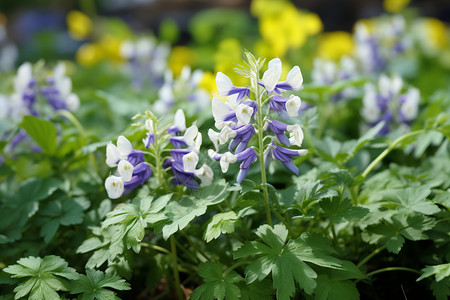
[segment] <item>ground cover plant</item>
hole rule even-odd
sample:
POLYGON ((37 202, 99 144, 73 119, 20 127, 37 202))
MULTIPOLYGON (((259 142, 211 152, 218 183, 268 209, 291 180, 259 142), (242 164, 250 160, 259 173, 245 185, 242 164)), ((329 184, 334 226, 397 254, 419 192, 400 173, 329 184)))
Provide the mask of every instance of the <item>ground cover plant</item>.
MULTIPOLYGON (((217 11, 200 13, 190 26, 194 42, 185 46, 171 46, 173 25, 168 21, 158 35, 137 36, 118 20, 90 19, 79 11, 68 14, 68 26, 74 38, 85 41, 77 51, 77 62, 28 61, 2 75, 0 102, 0 299, 395 299, 447 299, 450 295, 450 75, 448 27, 438 20, 419 18, 409 10, 356 22, 354 33, 322 33, 319 16, 300 10, 285 0, 267 9, 268 1, 252 1, 251 11, 258 21, 227 10, 226 17, 249 26, 243 31, 227 29, 222 40, 198 24, 209 24, 211 32, 225 24, 217 11), (183 62, 184 53, 209 53, 194 63, 183 62), (121 42, 103 43, 112 29, 121 42), (103 31, 90 32, 91 24, 100 24, 103 31), (213 69, 208 67, 212 56, 218 61, 213 69), (291 32, 292 23, 306 30, 291 32), (116 52, 101 48, 116 44, 116 52)), ((387 1, 387 11, 397 12, 403 8, 387 1)))

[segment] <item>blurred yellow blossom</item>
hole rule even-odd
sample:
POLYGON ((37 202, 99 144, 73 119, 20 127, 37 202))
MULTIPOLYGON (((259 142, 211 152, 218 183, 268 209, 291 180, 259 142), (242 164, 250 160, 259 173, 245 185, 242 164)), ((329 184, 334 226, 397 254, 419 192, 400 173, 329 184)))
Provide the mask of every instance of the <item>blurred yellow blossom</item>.
POLYGON ((216 75, 211 72, 205 71, 201 80, 199 84, 199 87, 207 91, 210 95, 211 97, 213 94, 217 94, 218 92, 215 80, 216 75))
POLYGON ((70 36, 74 39, 78 40, 82 40, 86 39, 91 32, 93 27, 92 21, 87 15, 80 11, 73 10, 69 12, 66 19, 70 36))
POLYGON ((99 62, 103 57, 101 48, 99 45, 92 43, 85 43, 77 50, 76 57, 77 62, 85 66, 90 66, 95 64, 99 62))
POLYGON ((194 62, 194 54, 195 54, 192 50, 187 47, 183 46, 176 46, 172 48, 168 61, 169 68, 171 69, 174 75, 175 76, 181 75, 180 74, 183 67, 187 65, 191 66, 194 62))
POLYGON ((345 55, 351 55, 354 49, 354 43, 352 35, 350 33, 342 31, 337 31, 331 32, 324 33, 319 37, 318 54, 320 57, 335 60, 341 59, 340 58, 345 55))
POLYGON ((447 42, 447 36, 446 25, 441 21, 437 19, 433 18, 425 18, 423 21, 423 25, 426 31, 426 35, 433 48, 444 48, 447 42))
POLYGON ((309 36, 319 33, 322 29, 322 23, 320 19, 316 14, 301 12, 290 2, 281 0, 277 1, 273 0, 253 0, 250 12, 259 18, 259 30, 266 44, 265 49, 270 49, 270 57, 283 56, 290 48, 298 48, 304 45, 309 36))
POLYGON ((117 37, 110 34, 105 34, 107 35, 102 36, 98 43, 103 53, 103 57, 107 59, 109 59, 116 62, 123 61, 123 59, 120 52, 121 46, 123 39, 117 37))
POLYGON ((406 6, 410 3, 410 0, 384 0, 383 2, 383 6, 386 11, 392 13, 397 13, 399 12, 406 6))
POLYGON ((240 43, 237 39, 232 38, 228 38, 223 40, 219 43, 217 51, 214 55, 215 67, 215 72, 222 72, 229 76, 235 86, 242 86, 248 84, 248 80, 244 77, 237 74, 233 69, 238 66, 235 64, 242 64, 242 47, 240 43))

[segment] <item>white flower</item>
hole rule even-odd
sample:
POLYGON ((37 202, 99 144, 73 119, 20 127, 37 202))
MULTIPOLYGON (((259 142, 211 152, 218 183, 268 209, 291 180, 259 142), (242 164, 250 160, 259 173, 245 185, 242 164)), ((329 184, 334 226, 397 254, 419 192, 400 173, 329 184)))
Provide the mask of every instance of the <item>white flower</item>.
POLYGON ((132 59, 134 57, 135 53, 135 46, 131 40, 125 40, 121 43, 120 50, 120 55, 124 58, 128 60, 132 59))
POLYGON ((238 120, 238 125, 245 125, 249 124, 251 118, 253 114, 254 109, 251 107, 244 104, 239 104, 236 109, 236 116, 238 120))
POLYGON ((233 88, 233 84, 231 80, 228 76, 221 72, 218 72, 216 76, 216 83, 218 91, 220 96, 227 96, 231 89, 233 88))
POLYGON ((155 133, 154 130, 154 125, 153 120, 149 119, 148 118, 145 122, 144 127, 147 131, 154 134, 155 133))
MULTIPOLYGON (((228 125, 228 126, 232 126, 236 125, 236 123, 232 121, 224 121, 225 117, 234 112, 234 108, 230 107, 229 103, 225 103, 222 101, 214 97, 212 101, 212 110, 213 116, 215 120, 215 124, 216 128, 221 129, 225 126, 228 125)), ((234 99, 236 98, 234 97, 230 97, 234 99)))
POLYGON ((216 149, 217 151, 219 143, 220 145, 224 144, 231 138, 237 137, 236 136, 236 131, 232 129, 228 126, 224 126, 221 131, 220 133, 213 131, 215 130, 209 129, 208 131, 208 135, 210 139, 213 143, 216 149))
POLYGON ((301 72, 299 67, 298 66, 294 66, 290 71, 287 76, 286 79, 287 84, 294 90, 298 90, 301 88, 303 81, 302 73, 301 72))
POLYGON ((186 130, 186 121, 184 112, 182 109, 178 109, 175 114, 174 119, 173 127, 177 128, 180 132, 182 132, 186 130))
POLYGON ((212 182, 214 175, 213 171, 212 170, 208 165, 204 164, 200 169, 194 171, 194 175, 200 179, 201 181, 201 185, 206 186, 210 185, 212 182))
POLYGON ((106 150, 107 150, 106 157, 106 163, 109 167, 113 167, 117 165, 120 160, 126 159, 128 155, 132 152, 133 149, 131 144, 128 139, 127 139, 123 136, 119 136, 118 140, 117 141, 117 146, 113 145, 112 143, 108 144, 106 150))
POLYGON ((237 157, 230 152, 227 152, 223 154, 220 159, 220 165, 223 173, 226 173, 228 170, 230 162, 231 163, 233 163, 237 161, 237 157))
POLYGON ((288 115, 293 117, 295 116, 298 116, 298 113, 301 106, 301 99, 297 96, 291 95, 288 101, 287 100, 285 105, 288 115))
POLYGON ((149 57, 155 45, 155 42, 152 40, 148 38, 142 38, 138 40, 136 44, 136 56, 140 59, 145 59, 149 57))
POLYGON ((405 102, 401 105, 400 110, 403 115, 404 115, 405 119, 409 121, 414 119, 417 117, 418 111, 418 106, 420 98, 420 93, 418 89, 416 88, 410 88, 405 96, 406 96, 406 98, 405 102))
POLYGON ((114 199, 120 198, 124 191, 124 183, 121 177, 115 176, 109 176, 105 181, 105 187, 108 194, 109 198, 114 199))
POLYGON ((199 158, 196 152, 193 151, 189 153, 184 155, 182 158, 183 164, 183 168, 185 172, 194 172, 199 160, 199 158))
POLYGON ((80 100, 77 94, 71 93, 66 99, 66 103, 67 107, 70 111, 74 111, 78 110, 78 109, 80 105, 80 100))
POLYGON ((304 136, 301 127, 297 124, 293 124, 295 125, 289 125, 287 126, 287 130, 290 136, 289 140, 291 145, 295 145, 300 147, 303 141, 304 136))
POLYGON ((263 84, 268 93, 270 93, 273 91, 281 76, 282 70, 282 64, 280 58, 276 58, 271 60, 268 64, 268 68, 264 73, 261 81, 262 81, 263 84))
POLYGON ((380 117, 380 113, 381 113, 377 103, 377 94, 374 86, 370 84, 366 84, 365 87, 365 94, 363 98, 363 107, 361 111, 361 114, 366 121, 370 123, 376 122, 380 117))
POLYGON ((18 69, 16 77, 14 79, 14 88, 16 92, 20 93, 25 89, 29 86, 28 85, 32 79, 32 67, 31 63, 27 62, 23 64, 18 68, 18 69))
POLYGON ((131 180, 133 173, 134 167, 131 163, 126 160, 123 159, 119 161, 117 170, 121 177, 124 182, 127 182, 131 180))
POLYGON ((400 76, 396 75, 395 75, 391 78, 387 77, 386 75, 382 74, 379 79, 378 84, 378 88, 380 93, 383 97, 387 98, 395 96, 399 94, 403 84, 402 78, 400 76))
POLYGON ((9 106, 8 102, 8 97, 4 95, 0 94, 0 119, 5 119, 8 114, 9 106))

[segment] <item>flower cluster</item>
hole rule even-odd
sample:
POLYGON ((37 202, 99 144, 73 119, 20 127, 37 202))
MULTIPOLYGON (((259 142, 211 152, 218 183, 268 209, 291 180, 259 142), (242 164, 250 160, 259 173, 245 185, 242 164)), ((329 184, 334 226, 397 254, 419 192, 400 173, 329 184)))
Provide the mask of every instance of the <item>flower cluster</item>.
MULTIPOLYGON (((33 74, 33 68, 30 62, 26 62, 20 66, 14 79, 14 92, 10 95, 0 95, 0 105, 1 109, 0 118, 5 119, 10 119, 11 123, 15 124, 20 123, 25 115, 31 115, 46 118, 51 117, 48 110, 68 110, 73 111, 78 109, 80 101, 78 96, 72 92, 72 82, 70 78, 65 75, 65 65, 61 62, 56 66, 50 76, 45 78, 45 82, 33 74), (40 97, 45 101, 39 101, 40 97)), ((22 130, 12 138, 6 149, 11 150, 19 143, 28 137, 26 132, 22 130)), ((37 70, 44 66, 38 66, 37 70)))
POLYGON ((121 43, 120 52, 123 58, 128 61, 128 71, 133 79, 134 87, 141 88, 147 80, 154 86, 162 86, 164 73, 167 68, 167 61, 170 51, 169 45, 163 43, 157 44, 155 39, 144 37, 136 41, 126 40, 121 43))
POLYGON ((405 19, 400 15, 396 15, 390 18, 384 19, 373 20, 369 25, 363 22, 357 22, 355 26, 355 31, 354 38, 356 46, 355 51, 355 56, 363 70, 367 73, 376 73, 384 69, 388 61, 409 49, 411 45, 411 40, 405 32, 406 28, 405 19))
MULTIPOLYGON (((348 56, 343 56, 340 60, 338 64, 333 61, 320 58, 316 58, 313 62, 314 67, 311 73, 313 83, 321 85, 330 85, 340 81, 355 78, 358 76, 356 61, 348 56)), ((342 99, 346 99, 354 97, 357 95, 357 90, 353 87, 347 87, 341 91, 337 94, 332 96, 332 100, 336 101, 342 99)))
POLYGON ((219 133, 210 128, 208 134, 216 149, 210 149, 208 153, 211 158, 220 162, 221 170, 225 173, 231 163, 240 162, 240 171, 237 178, 238 184, 246 177, 250 167, 259 157, 264 161, 264 156, 272 154, 272 157, 280 161, 291 171, 298 175, 298 169, 292 161, 293 156, 306 155, 306 150, 294 150, 285 147, 294 146, 301 146, 303 138, 303 132, 298 124, 290 125, 271 117, 271 113, 276 113, 285 120, 298 116, 301 104, 301 99, 297 96, 284 97, 284 92, 301 89, 303 79, 299 66, 293 67, 288 74, 285 81, 279 81, 282 73, 281 60, 277 58, 270 61, 267 69, 259 81, 259 73, 262 63, 246 52, 250 72, 243 71, 251 80, 251 87, 235 87, 229 77, 219 71, 217 75, 216 82, 220 97, 225 97, 225 102, 214 97, 212 101, 212 111, 216 128, 220 130, 219 133), (230 140, 227 153, 219 153, 219 147, 230 140), (252 145, 252 139, 255 135, 259 143, 252 145), (263 143, 268 139, 272 141, 269 145, 263 143), (252 90, 254 94, 255 100, 250 99, 252 90), (271 131, 275 135, 268 135, 271 131), (289 133, 289 139, 285 134, 289 133), (283 146, 276 144, 280 142, 283 146))
POLYGON ((175 114, 174 122, 169 126, 158 128, 159 122, 151 112, 147 111, 145 116, 137 115, 146 118, 144 127, 147 132, 146 136, 143 140, 143 146, 146 150, 134 150, 129 140, 122 136, 118 138, 117 145, 108 144, 106 150, 106 162, 109 167, 117 167, 115 174, 108 177, 105 182, 105 187, 110 198, 115 199, 127 194, 137 187, 142 185, 152 176, 152 170, 156 173, 159 185, 163 185, 165 178, 165 172, 170 169, 174 175, 173 182, 174 186, 183 185, 191 189, 197 189, 201 185, 196 181, 197 177, 204 186, 212 183, 213 175, 212 169, 206 163, 197 169, 202 141, 202 135, 195 124, 186 129, 184 112, 180 109, 175 114), (146 154, 154 159, 148 162, 144 160, 146 154), (170 151, 170 157, 163 157, 163 153, 170 151), (167 147, 171 145, 171 149, 167 147))
POLYGON ((178 77, 174 78, 173 74, 170 70, 166 70, 163 84, 158 93, 159 97, 155 102, 153 108, 154 112, 160 115, 163 115, 174 110, 174 107, 183 107, 189 115, 197 114, 208 106, 210 102, 210 97, 206 90, 201 88, 200 84, 203 79, 204 75, 203 71, 199 70, 198 69, 192 72, 190 66, 185 66, 178 77), (194 103, 197 105, 190 105, 194 103))
POLYGON ((125 194, 127 194, 137 187, 143 184, 151 175, 151 170, 148 164, 144 160, 144 152, 138 150, 134 150, 129 140, 120 135, 117 141, 117 146, 111 143, 107 145, 106 152, 106 162, 109 167, 117 167, 117 175, 113 175, 108 177, 105 182, 105 186, 109 197, 113 199, 118 198, 125 194))
POLYGON ((401 76, 395 75, 390 78, 383 74, 379 77, 378 86, 368 83, 365 86, 365 94, 363 98, 363 106, 361 110, 361 114, 364 119, 370 126, 374 126, 383 120, 385 124, 379 134, 384 134, 388 133, 394 124, 404 125, 409 126, 413 120, 417 117, 420 97, 420 93, 418 89, 411 87, 404 93, 402 93, 403 83, 401 76))

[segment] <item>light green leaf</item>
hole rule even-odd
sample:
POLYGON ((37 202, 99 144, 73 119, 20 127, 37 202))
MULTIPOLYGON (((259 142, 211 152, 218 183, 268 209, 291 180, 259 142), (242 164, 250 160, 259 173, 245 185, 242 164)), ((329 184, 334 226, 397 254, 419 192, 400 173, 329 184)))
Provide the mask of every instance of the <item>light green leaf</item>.
POLYGON ((44 153, 51 155, 54 154, 57 146, 57 131, 54 127, 53 123, 49 121, 41 119, 31 115, 23 116, 23 119, 20 125, 30 136, 42 149, 44 153))
POLYGON ((11 278, 17 278, 20 282, 14 290, 17 298, 23 297, 29 294, 29 299, 59 299, 58 291, 68 291, 68 283, 67 279, 71 280, 75 280, 79 278, 79 274, 72 268, 69 268, 67 262, 60 257, 51 255, 53 256, 47 256, 43 259, 39 257, 34 257, 22 258, 18 260, 16 265, 9 266, 2 271, 12 274, 11 278), (25 280, 26 276, 31 278, 25 280))
POLYGON ((86 275, 80 275, 79 279, 72 284, 71 290, 71 294, 81 294, 82 299, 85 298, 102 300, 103 299, 114 299, 116 294, 112 291, 105 288, 110 288, 118 290, 129 290, 130 288, 129 284, 125 282, 125 280, 117 276, 107 273, 106 274, 101 271, 87 268, 86 271, 86 275))
POLYGON ((238 220, 238 217, 234 211, 228 211, 214 215, 208 225, 204 234, 204 239, 208 242, 219 237, 223 233, 230 233, 234 232, 235 228, 235 224, 238 220))
POLYGON ((447 277, 450 277, 450 263, 446 263, 448 264, 443 264, 432 266, 427 266, 426 268, 422 269, 423 274, 416 280, 419 281, 430 276, 435 275, 437 283, 447 277))

